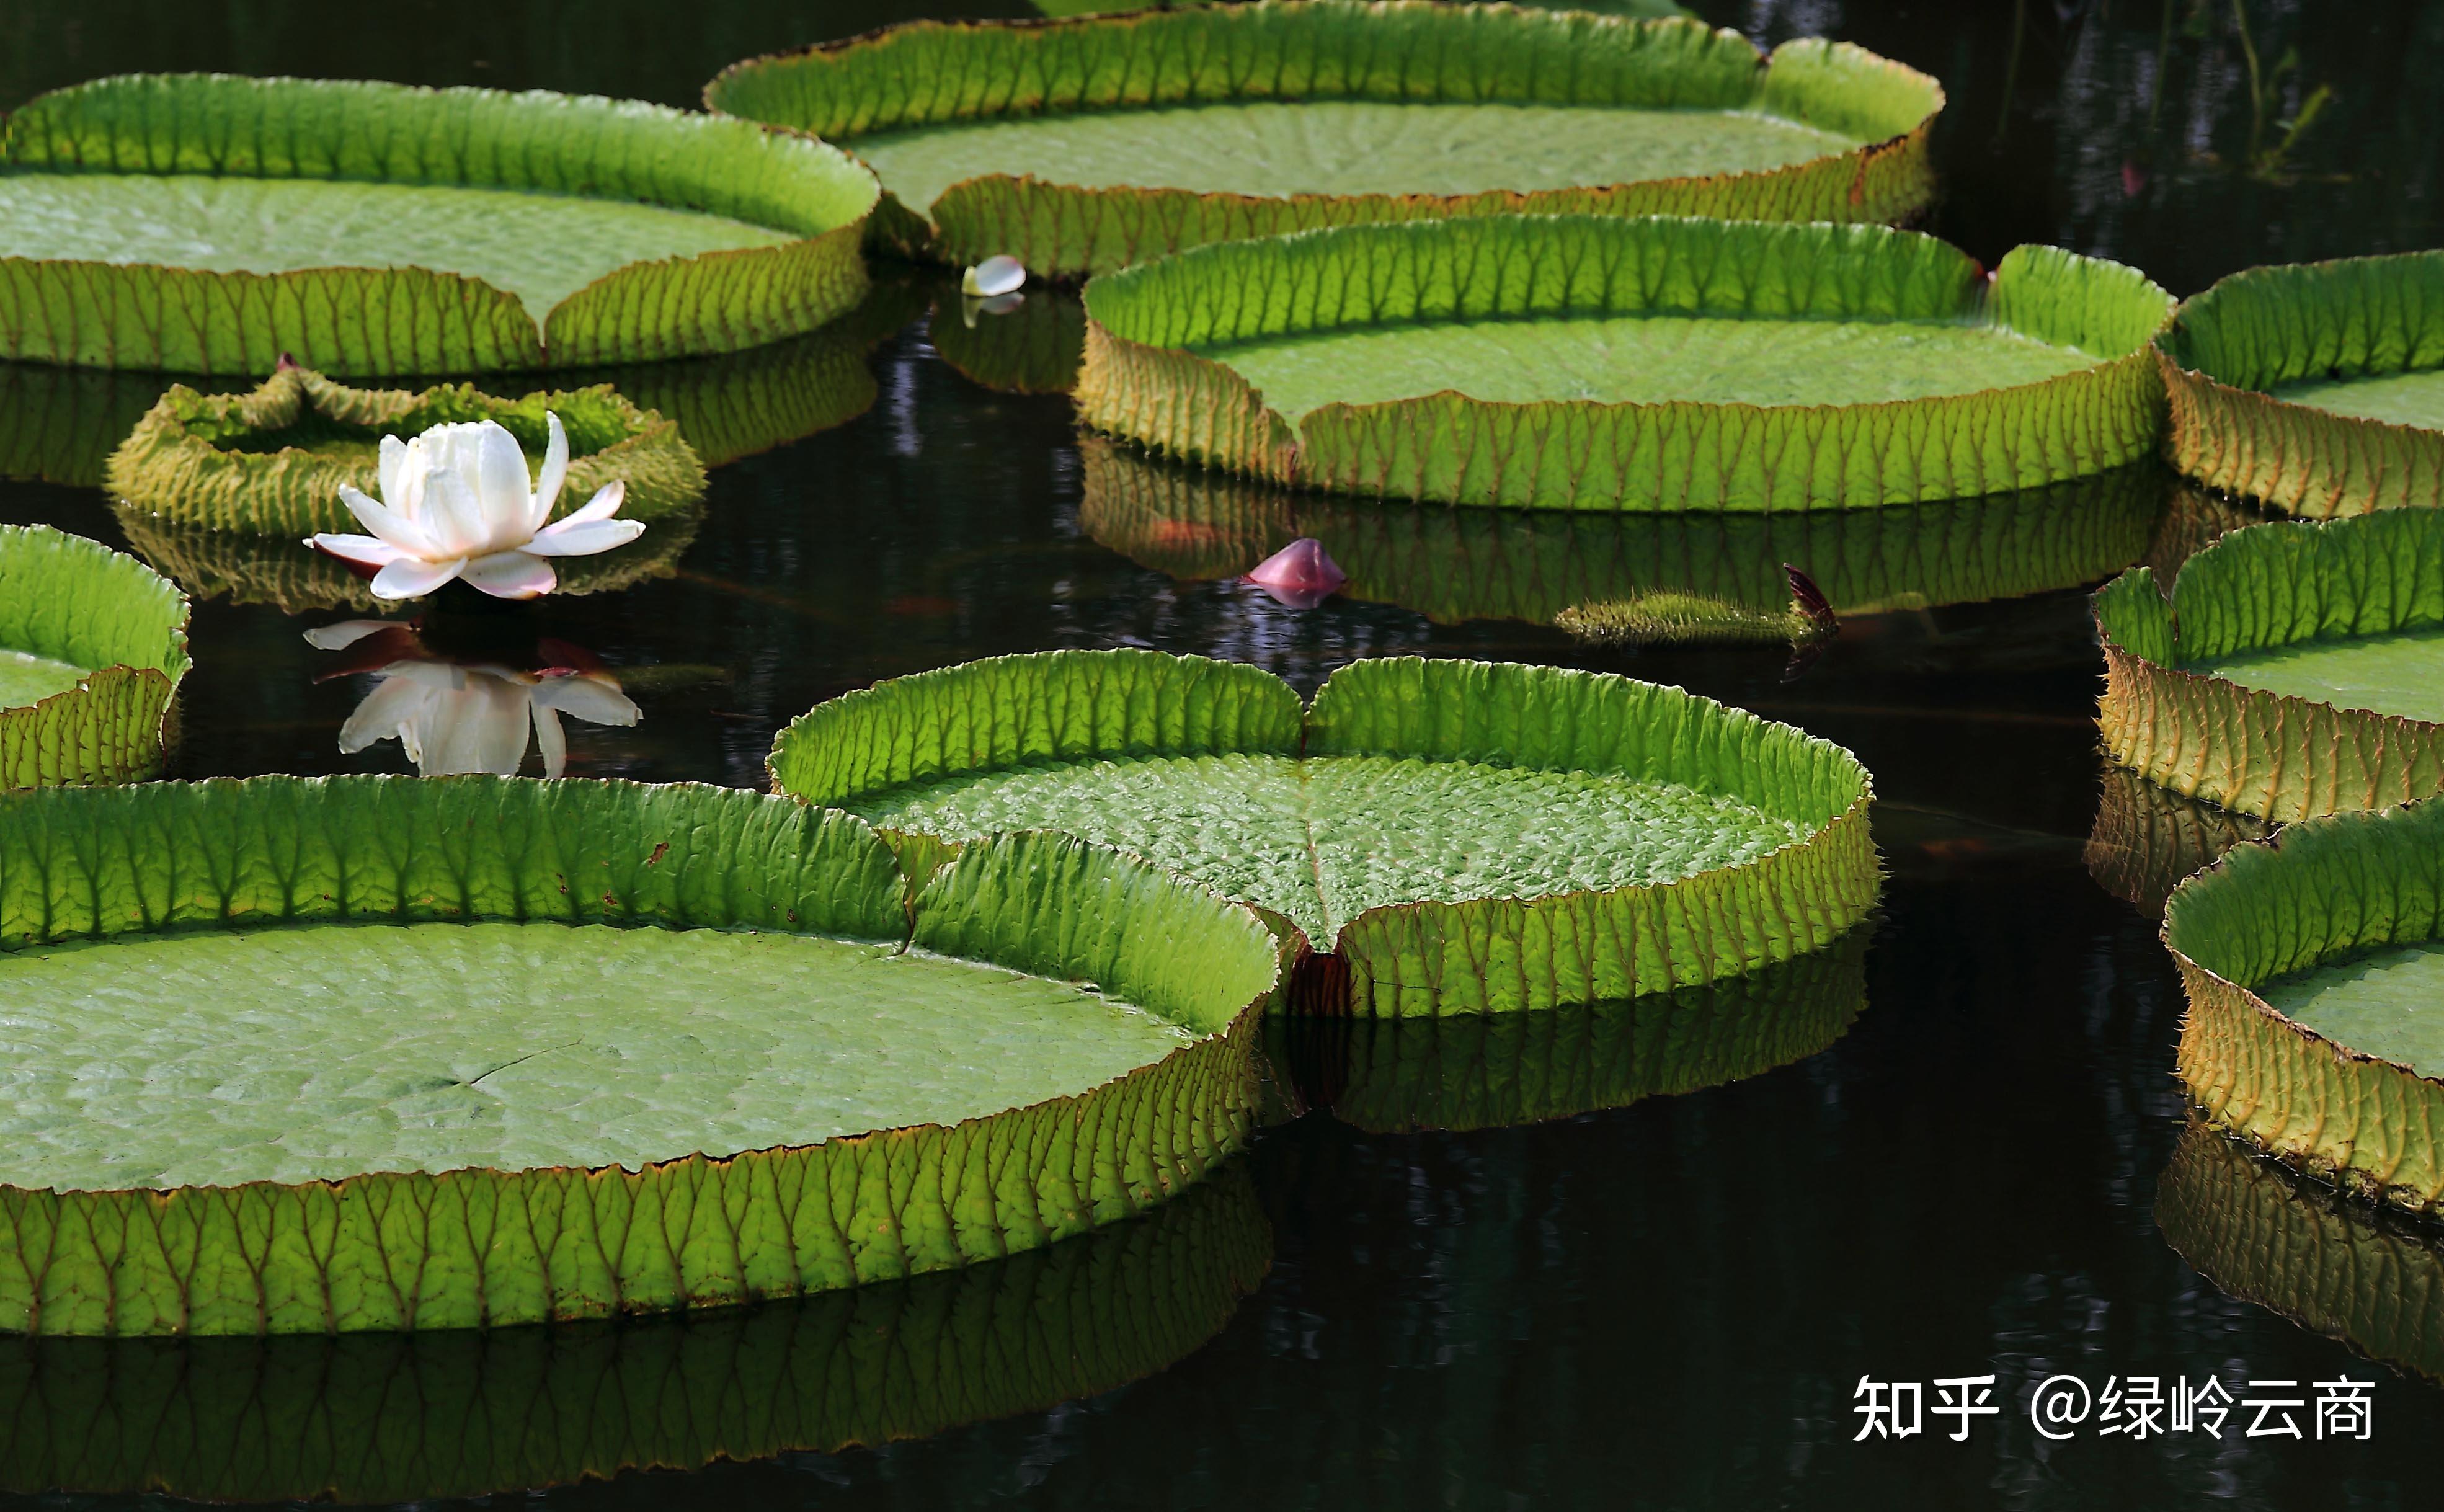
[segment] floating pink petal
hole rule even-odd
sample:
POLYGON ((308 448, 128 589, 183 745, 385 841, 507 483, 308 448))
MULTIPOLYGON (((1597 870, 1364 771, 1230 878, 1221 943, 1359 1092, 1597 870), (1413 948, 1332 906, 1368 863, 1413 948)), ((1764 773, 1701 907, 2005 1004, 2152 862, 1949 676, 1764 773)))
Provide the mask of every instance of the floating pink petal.
POLYGON ((1268 596, 1287 607, 1304 611, 1330 597, 1347 581, 1347 575, 1330 557, 1319 540, 1303 536, 1269 557, 1246 575, 1245 581, 1263 588, 1268 596))

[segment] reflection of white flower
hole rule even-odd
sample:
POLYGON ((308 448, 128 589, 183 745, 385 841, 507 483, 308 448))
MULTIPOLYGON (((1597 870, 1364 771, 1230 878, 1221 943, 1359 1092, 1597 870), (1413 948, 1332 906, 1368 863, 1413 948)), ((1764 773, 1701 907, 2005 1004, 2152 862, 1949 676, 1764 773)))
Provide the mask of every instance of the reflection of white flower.
POLYGON ((965 270, 962 281, 962 294, 974 298, 989 298, 1012 293, 1021 288, 1027 278, 1026 270, 1017 258, 1007 255, 993 255, 965 270))
POLYGON ((624 483, 615 480, 566 518, 546 526, 568 470, 568 442, 557 415, 547 415, 548 444, 540 477, 530 480, 524 453, 513 434, 493 421, 437 426, 405 441, 385 435, 379 451, 380 503, 350 487, 341 487, 342 500, 373 535, 317 534, 306 544, 343 560, 379 569, 370 592, 385 600, 419 597, 456 578, 495 598, 528 599, 552 590, 558 581, 548 557, 593 555, 630 542, 645 528, 640 522, 612 519, 624 498, 624 483))
POLYGON ((381 740, 398 737, 409 760, 426 776, 472 772, 515 775, 525 760, 529 722, 546 778, 559 778, 565 768, 566 747, 560 715, 605 726, 634 727, 641 711, 607 673, 559 666, 530 673, 501 664, 451 662, 425 654, 407 626, 377 621, 350 621, 308 632, 306 638, 321 649, 338 650, 378 634, 396 632, 380 644, 403 655, 372 670, 380 680, 343 726, 338 741, 343 754, 354 754, 381 740))

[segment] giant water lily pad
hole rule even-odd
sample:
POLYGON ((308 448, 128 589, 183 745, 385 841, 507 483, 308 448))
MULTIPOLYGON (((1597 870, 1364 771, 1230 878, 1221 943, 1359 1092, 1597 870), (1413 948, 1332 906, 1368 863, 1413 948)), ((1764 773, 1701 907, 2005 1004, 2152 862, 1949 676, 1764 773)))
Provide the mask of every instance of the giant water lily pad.
POLYGON ((250 394, 212 396, 173 384, 110 457, 104 486, 127 506, 180 525, 287 538, 306 533, 361 528, 339 496, 343 485, 380 498, 379 448, 384 436, 412 438, 438 426, 490 421, 508 429, 526 452, 541 459, 546 447, 546 416, 557 415, 566 434, 570 461, 554 518, 565 517, 613 481, 624 483, 623 514, 647 521, 702 499, 706 470, 671 419, 639 406, 607 386, 502 397, 459 382, 416 391, 352 388, 294 365, 283 365, 250 394))
POLYGON ((1841 747, 1676 689, 1566 670, 1412 658, 1361 661, 1333 673, 1309 710, 1272 674, 1241 664, 1115 650, 1000 657, 898 679, 820 705, 777 738, 770 767, 783 791, 864 815, 916 857, 1004 830, 1063 829, 1139 854, 1273 914, 1295 942, 1340 958, 1354 1012, 1408 1015, 1552 1006, 1699 984, 1823 947, 1861 918, 1879 889, 1864 769, 1841 747))
POLYGON ((1042 1245, 1140 1209, 1185 1186, 1235 1145, 1249 1117, 1251 1014, 1274 985, 1274 942, 1255 917, 1122 857, 1058 837, 1014 837, 976 848, 912 888, 879 838, 849 817, 722 789, 492 778, 258 780, 34 793, 0 802, 0 1329, 40 1334, 230 1334, 424 1329, 595 1317, 786 1297, 949 1267, 1042 1245))
POLYGON ((945 1272, 702 1315, 493 1329, 240 1338, 0 1338, 0 1490, 160 1493, 192 1499, 381 1503, 491 1495, 657 1468, 882 1445, 1104 1392, 1176 1362, 1217 1333, 1267 1270, 1271 1238, 1247 1181, 1229 1168, 1150 1213, 1050 1245, 945 1272))
POLYGON ((2161 478, 2151 463, 2040 489, 1880 509, 1722 514, 1490 511, 1425 505, 1402 507, 1290 490, 1269 483, 1155 459, 1100 436, 1082 436, 1082 524, 1096 540, 1145 565, 1185 580, 1236 578, 1299 537, 1315 537, 1348 576, 1342 596, 1413 609, 1440 623, 1505 618, 1545 623, 1605 612, 1642 616, 1663 639, 1752 638, 1758 625, 1787 636, 1793 598, 1784 563, 1799 566, 1842 618, 2002 599, 2098 581, 2145 551, 2159 507, 2161 478), (1659 613, 1667 603, 1694 608, 1677 629, 1659 613))
POLYGON ((2227 533, 2183 563, 2167 602, 2151 568, 2138 567, 2107 586, 2095 599, 2108 673, 2100 719, 2107 750, 2151 781, 2231 809, 2277 821, 2392 803, 2444 791, 2444 512, 2411 510, 2324 522, 2273 522, 2227 533))
POLYGON ((1510 1127, 1622 1107, 1652 1097, 1680 1095, 1753 1077, 1820 1053, 1845 1033, 1866 1005, 1865 957, 1872 929, 1862 924, 1823 950, 1707 985, 1642 997, 1523 1012, 1413 1019, 1330 1019, 1278 1015, 1268 1023, 1268 1059, 1291 1067, 1302 1101, 1356 1127, 1377 1132, 1510 1127))
POLYGON ((1972 258, 1935 239, 1883 228, 1639 218, 1508 216, 1429 224, 1361 227, 1205 248, 1094 280, 1078 399, 1086 423, 1175 454, 1287 484, 1374 496, 1547 508, 1765 510, 1908 503, 2041 486, 2136 461, 2156 444, 2160 385, 2143 348, 2172 308, 2169 296, 2133 269, 2041 247, 2009 252, 1990 283, 1972 258))
POLYGON ((1847 45, 1792 41, 1766 59, 1737 34, 1684 20, 1640 21, 1490 6, 1267 0, 1254 4, 1041 23, 911 23, 861 38, 732 65, 707 87, 711 108, 805 130, 846 146, 879 172, 887 193, 876 228, 903 248, 958 265, 1011 253, 1039 274, 1103 272, 1190 246, 1325 226, 1509 212, 1682 213, 1788 220, 1884 221, 1912 215, 1932 196, 1926 136, 1944 98, 1934 80, 1847 45))
POLYGON ((2444 505, 2444 251, 2424 252, 2249 269, 2226 278, 2183 304, 2174 324, 2156 343, 2172 400, 2167 453, 2179 470, 2215 488, 2302 515, 2326 517, 2397 507, 2444 505))
POLYGON ((2266 838, 2270 826, 2262 819, 2231 812, 2154 784, 2126 767, 2108 762, 2103 768, 2099 811, 2083 854, 2092 877, 2107 891, 2130 902, 2147 915, 2159 918, 2172 890, 2239 844, 2266 838))
POLYGON ((2239 846, 2213 868, 2176 889, 2166 908, 2165 939, 2179 965, 2190 1004, 2177 1056, 2179 1074, 2205 1116, 2299 1168, 2388 1203, 2423 1211, 2444 1207, 2444 804, 2431 802, 2390 810, 2336 814, 2287 825, 2270 843, 2239 846))
POLYGON ((2430 1225, 2394 1218, 2267 1161, 2208 1125, 2193 1120, 2158 1182, 2155 1216, 2167 1243, 2213 1284, 2379 1360, 2444 1384, 2444 1238, 2430 1225))
POLYGON ((0 526, 0 790, 133 781, 157 774, 162 764, 172 700, 190 665, 187 648, 188 601, 174 585, 131 557, 48 527, 0 526))
POLYGON ((287 352, 315 369, 361 375, 491 371, 661 358, 737 349, 807 331, 855 304, 865 283, 858 244, 878 192, 870 175, 827 145, 746 124, 599 98, 341 82, 182 75, 111 78, 42 96, 9 116, 0 149, 0 357, 192 373, 262 375, 287 352))

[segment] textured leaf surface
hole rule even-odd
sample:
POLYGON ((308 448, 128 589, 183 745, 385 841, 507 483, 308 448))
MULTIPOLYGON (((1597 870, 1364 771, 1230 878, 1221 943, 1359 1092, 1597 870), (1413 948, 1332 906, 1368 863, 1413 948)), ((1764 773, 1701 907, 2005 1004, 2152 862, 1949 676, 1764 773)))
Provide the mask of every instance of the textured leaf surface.
POLYGON ((2266 983, 2259 993, 2271 1007, 2320 1035, 2365 1053, 2404 1064, 2431 1079, 2444 1077, 2444 943, 2431 941, 2384 950, 2266 983))
POLYGON ((1046 1247, 949 1272, 700 1316, 477 1331, 233 1339, 0 1338, 0 1490, 161 1493, 208 1500, 387 1503, 491 1494, 611 1476, 626 1468, 676 1468, 915 1438, 1109 1390, 1174 1363, 1216 1334, 1268 1266, 1270 1231, 1246 1180, 1228 1168, 1149 1214, 1046 1247))
POLYGON ((163 757, 165 722, 176 690, 187 671, 187 601, 175 586, 133 558, 45 526, 0 526, 0 790, 136 780, 157 772, 163 757))
POLYGON ((2281 821, 2403 802, 2444 790, 2444 725, 2419 715, 2436 711, 2432 687, 2436 631, 2444 628, 2444 513, 2416 508, 2325 522, 2272 522, 2226 533, 2184 562, 2168 605, 2149 569, 2136 569, 2099 593, 2095 609, 2105 644, 2108 680, 2099 717, 2107 747, 2118 760, 2168 787, 2243 812, 2281 821))
MULTIPOLYGON (((1194 1042, 1089 1091, 1044 1085, 1032 1100, 983 1117, 656 1160, 633 1171, 570 1160, 518 1169, 354 1175, 343 1181, 66 1191, 0 1183, 0 1327, 45 1334, 268 1333, 456 1327, 645 1312, 801 1294, 967 1263, 1043 1244, 1135 1212, 1185 1186, 1239 1141, 1253 1097, 1247 1050, 1254 1008, 1272 989, 1277 951, 1262 924, 1166 875, 1063 837, 1013 836, 969 847, 910 903, 889 847, 854 818, 724 789, 483 779, 263 779, 25 795, 0 803, 0 982, 65 959, 83 970, 134 970, 180 950, 259 951, 273 935, 231 930, 277 923, 336 941, 346 924, 458 930, 462 951, 542 930, 557 957, 578 926, 661 926, 620 944, 660 960, 687 928, 891 943, 1100 989, 1194 1032, 1194 1042)), ((48 1040, 87 1032, 73 1013, 48 1032, 15 1014, 10 1036, 49 1055, 48 1040)), ((320 1124, 291 1088, 285 1143, 310 1144, 320 1124)), ((691 1052, 676 1039, 652 1047, 649 1073, 676 1071, 691 1052)), ((152 1009, 201 1037, 203 1021, 156 994, 152 1009)), ((425 1095, 465 1102, 472 1063, 425 1095)), ((319 967, 301 966, 288 990, 310 996, 319 967)), ((233 1019, 225 1027, 259 1052, 260 1030, 233 1019)), ((726 1117, 698 1102, 699 1129, 726 1117)), ((881 967, 916 978, 918 959, 881 967)), ((111 1158, 143 1163, 130 1140, 111 1158)))
POLYGON ((2297 1004, 2324 987, 2333 996, 2309 1011, 2354 1030, 2382 1022, 2385 973, 2352 982, 2354 965, 2393 960, 2392 971, 2414 981, 2433 974, 2432 968, 2403 954, 2444 938, 2444 805, 2429 802, 2382 812, 2337 814, 2287 825, 2271 844, 2243 846, 2172 894, 2164 936, 2181 968, 2190 1002, 2178 1056, 2179 1074, 2209 1118, 2319 1176, 2397 1205, 2428 1211, 2444 1202, 2444 1083, 2382 1052, 2387 1048, 2424 1053, 2426 1031, 2397 1024, 2383 1047, 2353 1043, 2279 1011, 2276 996, 2297 1004))
POLYGON ((1344 956, 1358 1012, 1429 1013, 1550 1005, 1704 982, 1821 947, 1862 914, 1878 885, 1864 822, 1865 773, 1839 748, 1673 689, 1559 670, 1407 659, 1357 663, 1335 673, 1305 717, 1287 684, 1247 666, 1135 652, 1062 653, 991 659, 892 682, 819 706, 777 739, 770 766, 783 791, 957 843, 1006 828, 1053 824, 1146 855, 1292 920, 1315 948, 1344 956))
POLYGON ((84 365, 262 375, 286 352, 323 371, 363 374, 474 371, 650 359, 742 348, 807 330, 854 304, 865 284, 856 246, 878 192, 869 174, 824 144, 657 107, 589 98, 351 83, 189 75, 116 78, 44 95, 9 118, 0 167, 0 355, 84 365))
POLYGON ((624 483, 622 517, 650 520, 702 499, 705 470, 673 422, 605 387, 497 397, 464 382, 417 391, 353 389, 307 370, 284 366, 250 395, 210 396, 175 384, 140 420, 109 460, 105 487, 123 504, 178 524, 283 537, 361 529, 339 497, 343 485, 379 498, 379 443, 385 435, 411 437, 440 425, 490 419, 515 434, 533 470, 540 468, 548 437, 546 415, 559 415, 571 454, 555 519, 578 509, 613 480, 624 483))
POLYGON ((804 129, 846 144, 878 166, 890 192, 877 227, 903 247, 955 265, 1009 252, 1038 273, 1104 272, 1191 246, 1334 225, 1517 212, 1683 213, 1784 220, 1892 221, 1916 212, 1933 193, 1924 139, 1943 95, 1933 80, 1846 45, 1794 41, 1766 60, 1739 36, 1694 23, 1394 0, 1365 6, 1272 1, 1040 24, 910 24, 862 38, 733 65, 706 89, 712 108, 804 129))
POLYGON ((2090 874, 2107 891, 2129 901, 2149 916, 2160 918, 2172 888, 2213 863, 2239 843, 2265 839, 2270 828, 2262 819, 2233 813, 2163 787, 2120 765, 2108 764, 2102 773, 2099 812, 2083 853, 2090 874))
POLYGON ((2157 1186, 2156 1220, 2168 1243, 2214 1285, 2384 1362, 2444 1382, 2444 1250, 2432 1227, 2396 1221, 2255 1157, 2244 1146, 2203 1125, 2192 1124, 2157 1186))
POLYGON ((1879 509, 1727 514, 1532 512, 1393 507, 1297 492, 1268 483, 1150 458, 1122 444, 1082 436, 1082 524, 1096 540, 1151 568, 1188 580, 1236 577, 1300 536, 1317 537, 1349 576, 1342 596, 1411 608, 1439 622, 1503 618, 1546 623, 1578 606, 1677 593, 1760 614, 1786 615, 1792 599, 1784 562, 1805 570, 1842 618, 2000 599, 2098 581, 2145 552, 2163 491, 2152 463, 2039 490, 1879 509))
POLYGON ((2172 400, 2167 455, 2181 470, 2218 489, 2303 515, 2324 517, 2444 502, 2444 391, 2435 369, 2444 368, 2444 251, 2253 268, 2228 277, 2183 305, 2176 324, 2157 344, 2172 400))
POLYGON ((1865 953, 1872 931, 1861 926, 1819 951, 1705 986, 1644 997, 1514 1013, 1372 1020, 1276 1019, 1268 1027, 1268 1044, 1299 1067, 1302 1089, 1343 1122, 1378 1132, 1507 1127, 1568 1117, 1743 1079, 1814 1055, 1842 1036, 1866 1005, 1865 953))
POLYGON ((1545 508, 1766 510, 1892 504, 2037 487, 2134 462, 2153 447, 2158 390, 2143 346, 2170 312, 2170 298, 2134 270, 2042 248, 2009 253, 1989 288, 1973 260, 1934 238, 1878 228, 1557 216, 1370 227, 1201 249, 1095 281, 1078 399, 1086 423, 1169 452, 1280 482, 1369 495, 1545 508), (1976 354, 1979 378, 1947 370, 1948 354, 1976 354), (1784 337, 1832 378, 1780 357, 1784 337))

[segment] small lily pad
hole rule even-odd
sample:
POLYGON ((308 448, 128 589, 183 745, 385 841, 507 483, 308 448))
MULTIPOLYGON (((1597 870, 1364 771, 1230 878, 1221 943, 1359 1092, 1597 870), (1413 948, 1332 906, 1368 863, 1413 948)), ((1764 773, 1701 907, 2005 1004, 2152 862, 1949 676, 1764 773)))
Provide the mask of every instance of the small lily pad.
POLYGON ((1866 822, 1867 773, 1840 747, 1675 689, 1567 670, 1409 658, 1360 661, 1332 674, 1309 710, 1269 673, 1208 659, 1117 650, 1001 657, 899 679, 821 705, 780 734, 769 765, 781 791, 866 816, 915 857, 1007 830, 1062 829, 1140 855, 1270 913, 1296 950, 1339 956, 1356 1013, 1425 1014, 1551 1006, 1699 984, 1821 948, 1862 917, 1879 884, 1866 822))
POLYGON ((1640 20, 1497 6, 1266 0, 1050 22, 908 23, 869 36, 733 65, 706 88, 710 108, 806 131, 844 145, 878 171, 887 191, 877 232, 904 249, 958 267, 1010 253, 1039 275, 1100 273, 1193 246, 1332 225, 1514 212, 1681 213, 1785 220, 1886 221, 1916 213, 1933 194, 1926 138, 1944 94, 1933 79, 1848 45, 1795 40, 1767 58, 1735 33, 1686 19, 1640 20))
POLYGON ((489 371, 654 359, 742 348, 806 331, 854 304, 865 285, 858 246, 878 193, 870 175, 824 143, 648 105, 589 97, 213 75, 111 78, 43 95, 9 116, 0 148, 0 357, 203 374, 265 374, 285 352, 317 369, 363 375, 489 371))
POLYGON ((1183 1188, 1235 1145, 1250 1113, 1252 1013, 1275 984, 1275 945, 1255 917, 1133 861, 1060 837, 1007 837, 911 885, 879 838, 852 818, 725 789, 488 778, 257 780, 30 794, 0 802, 0 1329, 35 1334, 317 1333, 500 1325, 783 1298, 993 1259, 1129 1215, 1183 1188))
POLYGON ((172 699, 190 664, 187 650, 188 601, 176 587, 131 557, 46 526, 0 526, 0 789, 136 781, 157 774, 163 761, 172 699))
POLYGON ((2095 613, 2104 644, 2108 679, 2099 720, 2113 757, 2156 783, 2236 811, 2282 821, 2349 809, 2379 807, 2444 791, 2444 513, 2416 509, 2321 522, 2277 521, 2231 531, 2187 560, 2166 600, 2150 567, 2134 569, 2098 594, 2095 613))
POLYGON ((1362 226, 1200 249, 1094 280, 1078 406, 1086 424, 1174 454, 1287 485, 1377 497, 1558 509, 1748 511, 1891 505, 2045 486, 2135 462, 2154 450, 2161 403, 2146 343, 2171 312, 2171 298, 2134 269, 2042 247, 2008 253, 1990 283, 1972 258, 1934 238, 1882 228, 1584 216, 1505 216, 1398 226, 1362 226))

